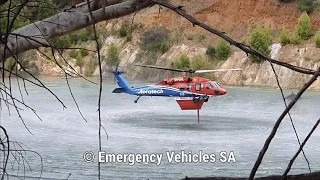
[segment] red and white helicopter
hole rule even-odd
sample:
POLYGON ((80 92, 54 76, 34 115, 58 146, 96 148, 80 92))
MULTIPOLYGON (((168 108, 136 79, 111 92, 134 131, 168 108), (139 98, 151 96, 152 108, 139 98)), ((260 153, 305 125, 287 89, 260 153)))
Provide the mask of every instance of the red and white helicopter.
POLYGON ((227 94, 227 90, 221 87, 221 86, 218 82, 205 78, 197 76, 189 76, 190 74, 197 73, 223 72, 226 71, 242 71, 242 69, 226 69, 204 70, 194 70, 190 69, 186 70, 162 67, 147 65, 135 65, 138 66, 171 71, 180 72, 184 72, 187 74, 182 77, 168 78, 156 84, 138 87, 133 87, 129 85, 125 79, 121 76, 122 72, 117 71, 117 70, 113 72, 119 86, 119 88, 114 89, 112 93, 125 93, 138 96, 138 98, 133 102, 137 103, 141 96, 153 96, 174 97, 177 102, 182 110, 197 110, 198 114, 198 124, 199 122, 199 112, 204 102, 207 102, 211 96, 221 96, 227 94))

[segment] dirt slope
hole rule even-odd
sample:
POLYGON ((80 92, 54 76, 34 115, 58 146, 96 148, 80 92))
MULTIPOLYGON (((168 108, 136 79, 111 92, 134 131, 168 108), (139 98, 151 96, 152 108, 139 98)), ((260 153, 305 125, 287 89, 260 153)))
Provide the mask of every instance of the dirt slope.
MULTIPOLYGON (((244 37, 250 33, 252 26, 256 25, 263 26, 269 26, 277 34, 281 28, 286 28, 294 31, 300 15, 296 7, 296 3, 279 3, 278 0, 232 0, 228 1, 224 0, 173 0, 172 3, 176 5, 182 5, 185 11, 196 17, 198 19, 208 24, 217 29, 223 30, 235 38, 240 40, 244 40, 244 37)), ((143 11, 138 14, 135 19, 135 22, 140 22, 148 26, 159 23, 162 24, 171 29, 176 29, 181 28, 187 32, 193 34, 202 33, 207 35, 210 34, 199 28, 193 27, 187 20, 167 9, 161 9, 159 15, 159 6, 154 7, 143 11)), ((314 29, 319 30, 320 28, 320 14, 316 13, 311 16, 314 29)))

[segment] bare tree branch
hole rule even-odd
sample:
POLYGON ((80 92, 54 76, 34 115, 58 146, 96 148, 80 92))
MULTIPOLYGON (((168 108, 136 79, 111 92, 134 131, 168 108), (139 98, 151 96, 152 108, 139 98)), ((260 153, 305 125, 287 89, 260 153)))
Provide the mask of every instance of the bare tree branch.
POLYGON ((84 13, 79 11, 69 12, 63 12, 53 16, 37 22, 33 24, 28 25, 13 31, 13 33, 22 35, 27 36, 32 36, 36 34, 44 34, 46 41, 42 38, 33 38, 39 42, 33 41, 32 40, 31 44, 23 38, 19 38, 15 42, 15 38, 9 35, 8 40, 6 44, 13 53, 9 53, 6 48, 5 44, 0 44, 0 62, 9 57, 13 55, 18 54, 25 51, 43 46, 43 44, 48 44, 46 40, 63 35, 82 28, 87 27, 95 23, 110 19, 116 18, 127 15, 149 6, 154 4, 148 0, 130 0, 114 5, 108 6, 104 9, 100 9, 92 12, 92 18, 89 13, 84 13), (104 16, 102 11, 105 11, 104 16), (20 44, 18 49, 17 44, 20 44), (94 22, 93 17, 95 20, 94 22))
POLYGON ((297 94, 287 107, 283 112, 276 122, 270 134, 266 140, 264 145, 262 149, 259 154, 258 158, 256 161, 249 177, 249 180, 253 180, 254 177, 256 172, 258 169, 267 150, 270 144, 276 133, 276 132, 280 125, 283 119, 297 101, 300 97, 313 83, 316 80, 320 73, 320 66, 317 71, 311 78, 303 87, 297 94))
MULTIPOLYGON (((99 87, 98 104, 98 128, 99 152, 102 151, 101 131, 102 122, 101 119, 101 105, 102 87, 103 80, 102 77, 102 69, 100 51, 100 46, 98 41, 97 32, 96 34, 95 22, 93 25, 94 36, 95 38, 97 52, 98 56, 99 74, 99 87)), ((88 9, 89 9, 91 17, 94 22, 96 21, 92 12, 90 9, 90 5, 89 0, 87 0, 88 9)), ((101 178, 101 171, 100 162, 98 162, 98 180, 102 179, 101 178)))
POLYGON ((300 146, 298 150, 292 159, 291 159, 289 164, 281 179, 282 180, 286 180, 286 177, 291 168, 292 165, 295 160, 298 156, 299 154, 302 150, 304 146, 311 136, 312 134, 315 130, 319 124, 320 122, 320 117, 317 122, 315 124, 312 129, 307 136, 303 142, 300 146))

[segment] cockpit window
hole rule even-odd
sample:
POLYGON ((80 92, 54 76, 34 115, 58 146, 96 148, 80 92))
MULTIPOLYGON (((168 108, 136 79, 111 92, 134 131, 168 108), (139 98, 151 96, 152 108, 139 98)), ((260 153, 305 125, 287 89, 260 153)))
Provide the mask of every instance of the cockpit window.
POLYGON ((220 86, 217 82, 213 81, 211 83, 214 88, 219 88, 220 86))
POLYGON ((213 87, 213 85, 211 84, 206 84, 206 88, 208 89, 212 89, 213 87))

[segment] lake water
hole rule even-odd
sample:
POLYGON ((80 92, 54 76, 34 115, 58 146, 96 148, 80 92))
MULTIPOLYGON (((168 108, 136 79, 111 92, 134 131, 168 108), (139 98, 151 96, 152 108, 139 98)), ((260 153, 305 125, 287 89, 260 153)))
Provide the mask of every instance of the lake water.
MULTIPOLYGON (((175 100, 171 98, 151 97, 142 97, 136 105, 133 101, 136 97, 125 94, 111 94, 116 84, 107 82, 103 84, 102 111, 102 122, 108 134, 102 133, 102 150, 108 153, 121 154, 163 154, 160 166, 151 162, 131 165, 127 162, 101 164, 102 179, 180 179, 186 176, 219 176, 248 177, 255 161, 276 120, 284 109, 284 105, 279 90, 270 89, 227 87, 228 94, 222 97, 210 98, 209 102, 205 103, 200 113, 200 124, 197 124, 197 111, 181 111, 175 100), (197 154, 216 154, 216 162, 183 162, 169 162, 166 152, 182 153, 181 152, 197 154), (233 152, 236 162, 220 162, 220 151, 233 152)), ((65 80, 58 78, 45 78, 44 82, 65 104, 68 108, 64 110, 57 100, 45 90, 38 87, 27 84, 28 95, 23 91, 25 101, 36 110, 43 121, 39 120, 31 111, 25 110, 21 114, 33 135, 28 132, 12 108, 10 117, 6 107, 2 106, 1 117, 1 125, 6 127, 11 141, 17 141, 23 143, 23 148, 35 151, 41 155, 43 167, 42 177, 52 179, 80 179, 86 180, 97 179, 98 123, 97 103, 98 99, 98 85, 91 84, 81 79, 70 79, 71 88, 82 112, 88 122, 84 121, 79 114, 70 94, 65 80), (86 151, 92 151, 96 154, 94 162, 89 163, 84 161, 83 156, 86 151)), ((298 149, 298 144, 292 127, 288 117, 286 117, 272 142, 258 171, 256 176, 264 176, 274 174, 282 174, 286 168, 289 161, 298 149)), ((320 92, 307 92, 293 109, 292 114, 298 133, 302 142, 320 115, 320 92)), ((318 128, 305 146, 305 152, 310 163, 312 171, 320 171, 320 128, 318 128)), ((28 167, 25 162, 27 176, 38 177, 41 170, 41 159, 33 153, 29 152, 24 155, 33 171, 28 172, 28 167)), ((303 173, 308 173, 307 163, 301 154, 294 163, 290 174, 303 173)), ((9 174, 23 176, 23 165, 21 159, 18 172, 18 162, 11 157, 9 164, 9 174)), ((19 97, 17 86, 13 85, 14 93, 19 97)), ((291 90, 285 93, 290 94, 291 90)))

